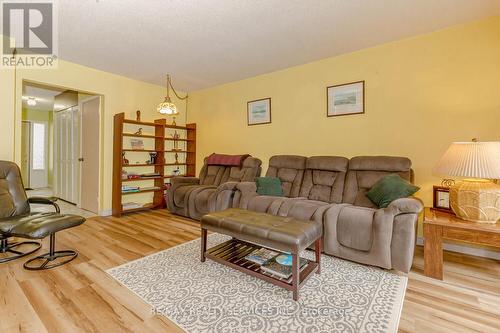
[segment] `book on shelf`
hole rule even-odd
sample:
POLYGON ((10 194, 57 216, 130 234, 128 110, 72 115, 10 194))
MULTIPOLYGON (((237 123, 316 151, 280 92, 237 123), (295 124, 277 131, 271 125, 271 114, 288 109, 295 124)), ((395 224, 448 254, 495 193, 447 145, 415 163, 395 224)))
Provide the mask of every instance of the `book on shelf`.
POLYGON ((121 189, 122 193, 128 193, 139 192, 140 190, 141 189, 137 186, 122 185, 121 189))
POLYGON ((139 189, 143 191, 150 190, 156 190, 161 188, 157 186, 150 186, 148 187, 142 187, 139 189))
POLYGON ((261 248, 255 250, 246 256, 245 255, 245 259, 253 262, 257 264, 262 265, 269 260, 274 258, 275 257, 281 253, 276 251, 275 251, 265 248, 261 248))
POLYGON ((122 203, 122 209, 124 210, 133 209, 142 208, 143 206, 144 205, 134 202, 125 202, 127 203, 122 203))
MULTIPOLYGON (((283 265, 276 261, 276 256, 266 262, 260 267, 262 271, 277 276, 281 278, 287 279, 291 277, 292 273, 292 265, 283 265)), ((300 257, 299 272, 307 264, 308 260, 300 257)))
POLYGON ((152 172, 148 173, 144 173, 140 174, 140 177, 145 178, 155 177, 159 177, 160 175, 160 173, 156 172, 152 172))

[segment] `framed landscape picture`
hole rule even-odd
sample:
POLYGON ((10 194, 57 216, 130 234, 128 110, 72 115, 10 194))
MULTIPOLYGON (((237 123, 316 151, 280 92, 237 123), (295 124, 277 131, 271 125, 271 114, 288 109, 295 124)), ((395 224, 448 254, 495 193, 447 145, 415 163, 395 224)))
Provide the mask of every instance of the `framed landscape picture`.
POLYGON ((264 98, 266 99, 261 99, 247 102, 247 123, 249 126, 252 125, 264 124, 271 123, 271 98, 264 98))
POLYGON ((355 82, 327 87, 327 117, 336 116, 358 114, 364 113, 364 81, 355 82))

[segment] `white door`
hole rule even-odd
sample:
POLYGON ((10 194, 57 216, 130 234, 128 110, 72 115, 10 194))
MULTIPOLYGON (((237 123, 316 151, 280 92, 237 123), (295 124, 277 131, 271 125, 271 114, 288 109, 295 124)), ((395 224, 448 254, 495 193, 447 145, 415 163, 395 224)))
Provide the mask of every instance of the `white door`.
POLYGON ((81 146, 80 169, 80 177, 81 181, 80 192, 80 207, 98 214, 99 175, 99 124, 100 102, 100 97, 96 96, 85 100, 80 104, 81 124, 81 138, 80 142, 81 146))
POLYGON ((21 134, 22 135, 21 142, 21 174, 24 186, 26 187, 30 187, 29 177, 30 169, 30 150, 31 142, 30 138, 31 134, 31 123, 28 121, 22 121, 22 125, 21 134))
POLYGON ((30 165, 29 175, 30 181, 29 187, 36 189, 37 188, 43 188, 48 186, 48 126, 47 122, 33 121, 31 124, 30 165))
POLYGON ((54 143, 55 147, 54 152, 54 169, 55 177, 54 192, 57 197, 72 203, 78 203, 79 197, 79 173, 78 158, 80 153, 79 146, 79 114, 77 106, 56 112, 54 116, 54 143))

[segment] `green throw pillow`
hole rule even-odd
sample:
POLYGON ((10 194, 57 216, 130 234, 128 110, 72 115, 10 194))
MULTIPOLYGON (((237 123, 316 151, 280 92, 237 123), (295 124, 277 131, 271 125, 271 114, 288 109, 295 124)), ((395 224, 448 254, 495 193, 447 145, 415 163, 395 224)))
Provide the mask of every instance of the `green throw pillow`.
POLYGON ((398 174, 390 174, 380 179, 372 187, 366 194, 369 199, 380 208, 384 208, 388 206, 391 202, 397 199, 407 197, 412 195, 420 189, 419 187, 413 185, 409 182, 400 177, 398 174))
POLYGON ((256 181, 257 191, 258 194, 261 195, 280 196, 283 196, 283 192, 281 186, 281 182, 279 178, 275 177, 258 177, 254 180, 256 181))

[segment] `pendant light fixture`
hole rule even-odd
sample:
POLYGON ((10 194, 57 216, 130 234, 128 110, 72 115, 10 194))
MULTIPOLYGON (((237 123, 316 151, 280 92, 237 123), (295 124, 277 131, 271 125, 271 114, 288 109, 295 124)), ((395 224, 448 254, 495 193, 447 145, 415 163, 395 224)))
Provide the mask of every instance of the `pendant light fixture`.
POLYGON ((175 95, 179 100, 184 100, 188 98, 188 97, 187 93, 184 97, 179 96, 179 95, 174 88, 171 82, 170 74, 169 76, 167 73, 167 94, 163 102, 158 105, 157 110, 160 114, 166 115, 173 116, 173 121, 172 125, 176 125, 175 118, 179 113, 176 106, 175 105, 171 100, 170 95, 170 90, 171 88, 175 95))

